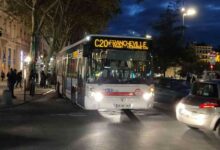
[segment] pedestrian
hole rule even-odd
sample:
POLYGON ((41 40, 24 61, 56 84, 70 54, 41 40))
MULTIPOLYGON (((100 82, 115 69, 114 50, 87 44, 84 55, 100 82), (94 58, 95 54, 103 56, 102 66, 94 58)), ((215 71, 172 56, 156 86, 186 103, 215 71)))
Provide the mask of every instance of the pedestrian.
POLYGON ((50 87, 51 83, 51 74, 49 73, 48 72, 46 78, 47 82, 47 86, 50 87))
POLYGON ((16 98, 14 94, 14 86, 16 82, 16 69, 13 70, 11 67, 10 72, 7 73, 8 81, 8 86, 12 96, 12 98, 16 98))
POLYGON ((36 74, 36 83, 40 82, 39 81, 39 77, 37 72, 36 74))
POLYGON ((17 70, 15 68, 12 73, 12 86, 13 90, 12 88, 13 95, 13 98, 17 98, 14 96, 14 88, 17 81, 17 70))
POLYGON ((7 85, 10 91, 10 83, 11 79, 12 67, 9 72, 7 74, 7 85))
POLYGON ((36 74, 34 70, 32 69, 29 76, 30 92, 30 95, 33 96, 34 96, 35 92, 35 86, 36 74))
POLYGON ((2 81, 4 81, 5 75, 6 74, 2 71, 1 70, 1 75, 2 81))
POLYGON ((195 75, 192 75, 191 82, 192 85, 196 80, 196 79, 195 75))
POLYGON ((22 87, 22 71, 19 71, 17 74, 16 89, 19 84, 21 89, 22 87))
POLYGON ((44 88, 46 87, 46 76, 43 70, 42 72, 41 70, 40 79, 41 77, 40 82, 40 86, 44 88))

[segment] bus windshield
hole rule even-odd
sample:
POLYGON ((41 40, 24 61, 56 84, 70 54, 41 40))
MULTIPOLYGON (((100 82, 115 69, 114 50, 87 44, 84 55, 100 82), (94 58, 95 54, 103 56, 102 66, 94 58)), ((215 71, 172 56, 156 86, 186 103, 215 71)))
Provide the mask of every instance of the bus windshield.
POLYGON ((110 84, 135 84, 146 83, 149 76, 151 76, 151 60, 146 51, 130 51, 122 50, 124 51, 114 50, 94 50, 92 54, 89 77, 89 82, 98 83, 103 84, 101 83, 110 84))

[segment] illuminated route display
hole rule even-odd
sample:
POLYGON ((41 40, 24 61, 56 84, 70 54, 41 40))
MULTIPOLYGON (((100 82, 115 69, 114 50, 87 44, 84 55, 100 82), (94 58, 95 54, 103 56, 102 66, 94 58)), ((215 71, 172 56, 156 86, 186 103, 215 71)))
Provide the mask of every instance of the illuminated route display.
POLYGON ((148 50, 147 40, 139 38, 135 39, 137 38, 128 39, 130 38, 126 38, 108 37, 92 37, 91 45, 93 48, 104 49, 116 49, 131 50, 135 50, 144 51, 148 50))

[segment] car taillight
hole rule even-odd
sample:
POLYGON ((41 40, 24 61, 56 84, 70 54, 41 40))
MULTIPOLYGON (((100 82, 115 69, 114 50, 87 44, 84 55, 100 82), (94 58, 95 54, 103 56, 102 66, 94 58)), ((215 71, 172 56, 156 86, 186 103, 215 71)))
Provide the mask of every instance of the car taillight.
POLYGON ((219 107, 219 104, 217 103, 209 102, 205 102, 207 103, 203 103, 199 105, 199 108, 214 108, 219 107))

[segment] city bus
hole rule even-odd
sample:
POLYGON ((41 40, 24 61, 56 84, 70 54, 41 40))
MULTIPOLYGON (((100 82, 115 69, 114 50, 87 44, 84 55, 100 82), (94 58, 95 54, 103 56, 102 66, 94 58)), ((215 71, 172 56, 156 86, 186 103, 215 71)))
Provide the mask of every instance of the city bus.
POLYGON ((146 109, 152 107, 154 94, 154 89, 151 83, 152 69, 152 56, 149 51, 148 42, 146 38, 120 36, 98 35, 88 35, 87 37, 73 44, 63 48, 56 56, 57 84, 57 92, 66 97, 81 107, 88 110, 109 109, 146 109))

